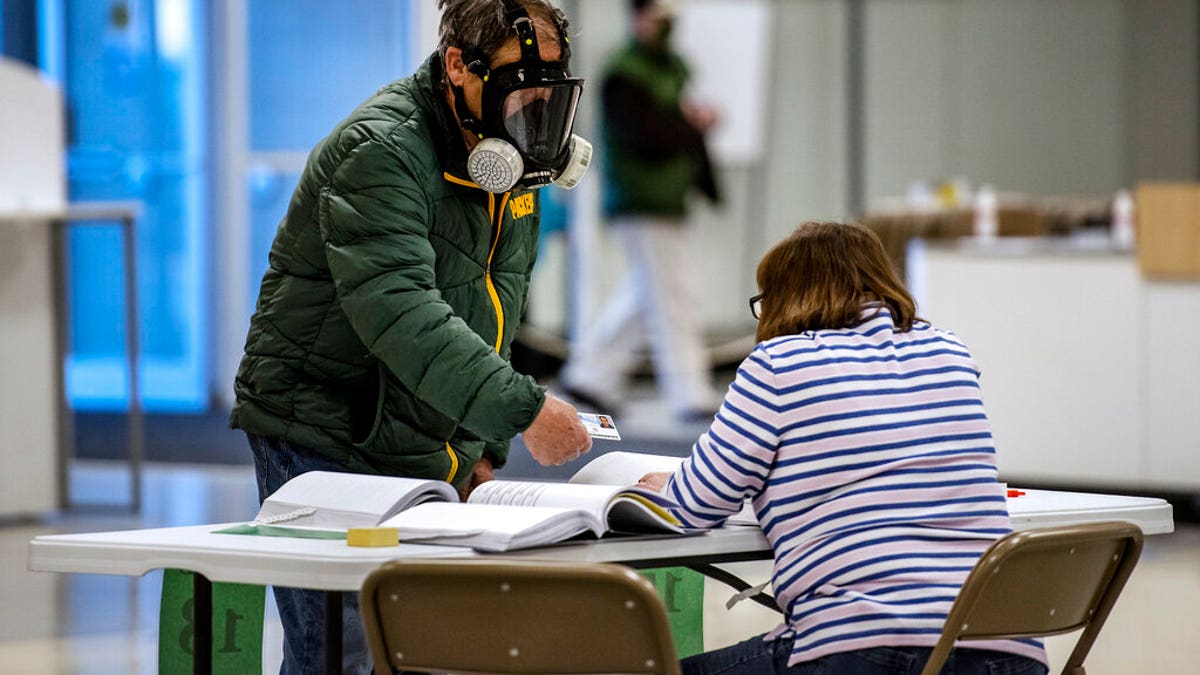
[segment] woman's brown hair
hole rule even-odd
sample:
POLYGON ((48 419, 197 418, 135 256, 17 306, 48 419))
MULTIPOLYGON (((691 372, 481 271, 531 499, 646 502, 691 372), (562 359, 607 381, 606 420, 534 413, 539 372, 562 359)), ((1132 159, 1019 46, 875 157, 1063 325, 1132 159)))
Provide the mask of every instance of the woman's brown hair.
POLYGON ((889 308, 898 331, 908 331, 916 320, 914 300, 898 277, 877 235, 861 225, 830 222, 806 222, 766 253, 757 269, 757 283, 763 297, 757 336, 758 341, 811 330, 846 328, 859 324, 864 304, 879 303, 889 308))

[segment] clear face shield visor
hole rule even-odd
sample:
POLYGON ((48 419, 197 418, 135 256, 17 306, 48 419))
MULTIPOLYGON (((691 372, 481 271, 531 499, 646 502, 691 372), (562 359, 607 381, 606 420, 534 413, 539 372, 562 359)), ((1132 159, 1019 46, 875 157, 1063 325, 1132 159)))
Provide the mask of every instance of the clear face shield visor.
POLYGON ((591 144, 571 132, 583 85, 583 79, 570 77, 564 67, 556 64, 531 66, 519 63, 496 69, 485 82, 482 100, 485 136, 472 151, 468 160, 468 170, 473 180, 487 191, 504 192, 516 186, 534 188, 553 183, 567 189, 574 187, 586 172, 592 156, 591 144))
POLYGON ((502 129, 500 136, 512 143, 525 159, 528 169, 541 168, 554 168, 560 166, 568 150, 574 120, 582 87, 582 81, 574 78, 560 81, 548 86, 528 86, 510 90, 504 97, 499 106, 498 115, 502 129))

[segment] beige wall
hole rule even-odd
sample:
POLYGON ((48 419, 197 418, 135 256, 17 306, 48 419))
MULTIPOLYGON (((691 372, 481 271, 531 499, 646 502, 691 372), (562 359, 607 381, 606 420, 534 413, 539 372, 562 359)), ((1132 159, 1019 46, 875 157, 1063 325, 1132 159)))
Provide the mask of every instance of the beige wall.
MULTIPOLYGON (((1196 179, 1198 170, 1197 9, 1191 0, 867 0, 865 6, 863 185, 866 204, 904 192, 910 181, 963 175, 1001 190, 1043 195, 1106 195, 1143 177, 1196 179)), ((772 0, 771 60, 765 109, 766 153, 757 163, 722 169, 727 202, 723 209, 697 212, 700 250, 693 256, 704 282, 704 320, 713 333, 751 329, 743 297, 753 291, 753 267, 762 252, 803 219, 852 217, 847 204, 846 16, 848 3, 838 0, 772 0)), ((561 241, 548 242, 535 286, 531 317, 537 324, 561 330, 565 316, 564 288, 581 273, 594 281, 583 295, 592 304, 612 287, 622 268, 620 252, 612 249, 594 211, 598 197, 594 184, 576 192, 589 259, 574 262, 561 241)), ((624 0, 564 1, 576 27, 576 69, 591 79, 578 129, 596 141, 594 105, 598 102, 597 65, 624 32, 624 0)), ((686 6, 723 0, 686 0, 686 6)))

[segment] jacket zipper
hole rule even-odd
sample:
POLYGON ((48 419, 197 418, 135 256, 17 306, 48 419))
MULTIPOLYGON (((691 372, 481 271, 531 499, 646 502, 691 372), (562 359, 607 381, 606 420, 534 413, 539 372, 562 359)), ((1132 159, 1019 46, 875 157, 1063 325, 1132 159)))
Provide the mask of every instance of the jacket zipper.
MULTIPOLYGON (((491 274, 491 264, 498 245, 501 232, 504 210, 510 196, 511 192, 506 192, 502 195, 498 210, 496 206, 496 195, 488 192, 489 221, 493 230, 493 234, 491 244, 485 265, 485 284, 497 318, 497 336, 494 345, 494 349, 498 354, 501 349, 504 325, 504 314, 502 305, 491 274)), ((452 482, 458 470, 459 464, 457 456, 451 445, 447 441, 446 451, 451 461, 451 469, 445 481, 452 482)), ((478 184, 455 177, 447 172, 443 174, 445 179, 456 184, 481 189, 478 184)))
POLYGON ((506 191, 501 197, 499 209, 495 209, 495 195, 489 192, 489 209, 494 229, 494 233, 485 268, 485 283, 497 316, 497 335, 494 348, 498 354, 501 348, 504 324, 504 315, 502 305, 491 274, 491 265, 499 241, 505 207, 511 193, 506 191))

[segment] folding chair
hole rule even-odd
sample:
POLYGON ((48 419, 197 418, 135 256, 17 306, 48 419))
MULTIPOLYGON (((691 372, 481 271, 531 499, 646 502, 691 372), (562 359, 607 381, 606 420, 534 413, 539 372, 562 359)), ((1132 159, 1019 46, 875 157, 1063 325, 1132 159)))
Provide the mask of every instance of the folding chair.
POLYGON ((921 674, 936 675, 947 659, 955 641, 1041 637, 1083 629, 1062 674, 1085 675, 1083 662, 1138 560, 1144 536, 1138 526, 1123 522, 1103 522, 1014 532, 996 541, 975 564, 952 607, 938 642, 921 674))
POLYGON ((655 673, 678 675, 679 669, 665 610, 651 583, 630 569, 614 564, 566 563, 478 558, 458 560, 404 560, 388 563, 372 572, 365 581, 360 596, 360 609, 377 675, 402 671, 472 673, 655 673))

